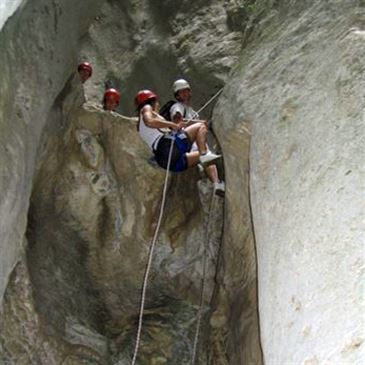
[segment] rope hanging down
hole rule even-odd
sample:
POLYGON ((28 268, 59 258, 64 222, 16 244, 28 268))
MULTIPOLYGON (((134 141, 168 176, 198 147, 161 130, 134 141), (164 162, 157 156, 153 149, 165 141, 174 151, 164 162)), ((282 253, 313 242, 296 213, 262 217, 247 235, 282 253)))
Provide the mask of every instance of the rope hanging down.
MULTIPOLYGON (((137 360, 138 352, 140 346, 142 326, 143 326, 143 316, 145 304, 147 287, 148 283, 148 279, 152 264, 153 255, 156 244, 158 238, 162 220, 164 213, 167 192, 169 173, 171 162, 174 143, 174 138, 172 138, 171 143, 166 170, 160 210, 158 221, 150 247, 147 264, 144 277, 142 289, 139 317, 137 333, 135 347, 131 365, 135 365, 137 360)), ((207 107, 212 101, 216 99, 223 90, 223 87, 212 97, 194 114, 197 115, 207 107)), ((192 117, 188 122, 189 124, 193 119, 192 117)))
POLYGON ((203 271, 201 285, 200 299, 198 313, 198 317, 195 335, 193 348, 192 355, 191 365, 195 365, 196 360, 197 350, 199 339, 203 312, 204 298, 206 279, 207 254, 210 241, 210 225, 215 199, 215 193, 213 188, 212 197, 209 209, 209 213, 207 222, 206 227, 206 239, 204 243, 203 258, 203 271))

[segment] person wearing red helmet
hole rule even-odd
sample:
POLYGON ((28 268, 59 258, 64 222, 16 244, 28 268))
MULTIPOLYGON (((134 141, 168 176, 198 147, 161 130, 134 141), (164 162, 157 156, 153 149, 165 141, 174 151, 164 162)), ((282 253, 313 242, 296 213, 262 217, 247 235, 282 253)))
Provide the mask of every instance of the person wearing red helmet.
POLYGON ((120 95, 119 91, 113 88, 110 88, 105 91, 103 99, 103 106, 104 110, 109 111, 115 111, 119 104, 120 100, 120 95))
MULTIPOLYGON (((157 162, 159 166, 165 169, 167 168, 168 158, 172 139, 174 140, 174 144, 171 161, 170 170, 174 172, 178 172, 183 171, 200 163, 204 166, 208 166, 221 157, 211 152, 208 153, 206 140, 207 132, 207 127, 205 123, 199 123, 188 126, 182 121, 176 123, 166 120, 157 112, 158 98, 156 94, 149 90, 141 90, 136 94, 135 101, 138 108, 139 116, 138 130, 141 137, 154 153, 157 162), (193 141, 198 144, 198 151, 190 152, 193 141), (176 133, 173 137, 171 133, 161 130, 164 128, 168 128, 176 133)), ((214 184, 218 178, 214 176, 208 176, 214 184)))
POLYGON ((80 78, 81 82, 84 83, 92 76, 92 67, 90 63, 88 62, 83 62, 78 65, 78 71, 80 78))

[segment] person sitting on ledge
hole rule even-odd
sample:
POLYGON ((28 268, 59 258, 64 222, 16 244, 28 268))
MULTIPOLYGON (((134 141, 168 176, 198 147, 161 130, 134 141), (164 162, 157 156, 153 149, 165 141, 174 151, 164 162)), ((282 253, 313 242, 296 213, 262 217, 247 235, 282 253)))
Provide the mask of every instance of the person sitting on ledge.
MULTIPOLYGON (((208 126, 204 121, 199 121, 191 125, 181 120, 177 123, 165 119, 157 113, 158 101, 158 97, 153 91, 147 90, 140 90, 135 97, 135 102, 137 106, 139 115, 138 130, 141 137, 154 154, 157 162, 160 167, 167 169, 167 167, 171 143, 173 143, 172 157, 169 170, 173 172, 180 172, 192 167, 196 166, 200 163, 205 168, 213 164, 222 157, 208 150, 207 140, 208 126), (194 142, 196 142, 198 151, 190 151, 194 142)), ((218 174, 213 172, 217 169, 206 169, 209 178, 214 185, 214 189, 218 195, 224 194, 224 184, 219 181, 218 174)))

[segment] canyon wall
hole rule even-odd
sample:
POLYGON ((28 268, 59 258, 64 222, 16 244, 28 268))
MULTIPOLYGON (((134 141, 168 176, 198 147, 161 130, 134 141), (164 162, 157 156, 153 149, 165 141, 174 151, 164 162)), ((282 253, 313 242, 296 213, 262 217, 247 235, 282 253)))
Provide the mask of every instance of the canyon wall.
POLYGON ((0 364, 128 364, 133 347, 144 266, 159 207, 164 172, 154 165, 149 153, 137 135, 133 97, 140 88, 152 88, 164 101, 172 98, 171 84, 176 77, 186 77, 192 83, 195 108, 224 86, 220 99, 202 114, 213 121, 212 146, 225 157, 218 167, 227 187, 225 200, 217 197, 212 205, 211 185, 195 170, 171 177, 167 211, 158 245, 149 289, 141 351, 138 360, 140 364, 189 364, 200 292, 204 246, 208 241, 208 272, 199 363, 212 365, 265 364, 361 364, 364 360, 364 295, 363 284, 365 218, 363 208, 365 174, 363 145, 365 141, 364 98, 365 14, 363 1, 265 1, 247 2, 210 0, 153 2, 146 0, 78 2, 36 1, 9 4, 5 0, 0 3, 7 10, 1 14, 4 24, 0 34, 0 124, 1 128, 0 267, 0 364), (108 113, 99 108, 105 85, 119 87, 123 98, 117 113, 108 113), (90 60, 94 67, 93 77, 82 86, 74 72, 79 60, 90 60), (213 208, 213 222, 207 231, 209 210, 213 208))

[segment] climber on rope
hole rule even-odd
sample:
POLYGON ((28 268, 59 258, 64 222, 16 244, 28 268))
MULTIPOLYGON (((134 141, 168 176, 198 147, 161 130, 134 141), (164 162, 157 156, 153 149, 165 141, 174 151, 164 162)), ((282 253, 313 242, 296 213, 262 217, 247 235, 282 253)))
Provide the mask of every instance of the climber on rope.
MULTIPOLYGON (((160 114, 166 119, 175 123, 186 122, 187 124, 198 123, 207 123, 207 121, 201 120, 199 118, 199 114, 191 108, 192 96, 191 86, 187 80, 179 79, 173 83, 172 87, 175 99, 165 104, 161 109, 160 114)), ((216 182, 214 186, 220 196, 225 190, 225 185, 223 181, 219 181, 218 177, 218 173, 216 165, 205 167, 205 172, 210 178, 210 180, 216 182)), ((194 142, 191 148, 191 152, 198 151, 198 146, 196 142, 194 142)), ((209 152, 208 144, 206 147, 209 152)))
POLYGON ((103 109, 106 111, 112 111, 114 112, 117 108, 119 104, 120 100, 120 95, 119 91, 113 88, 109 88, 105 91, 103 99, 103 109))
POLYGON ((141 137, 150 148, 154 154, 157 162, 160 167, 166 169, 172 140, 174 144, 171 158, 170 171, 177 172, 183 171, 200 163, 207 171, 208 177, 214 185, 217 194, 224 192, 224 188, 219 180, 216 167, 208 169, 222 156, 213 153, 208 148, 206 140, 208 131, 207 124, 203 121, 197 121, 190 125, 181 119, 177 123, 167 120, 158 114, 158 96, 150 90, 141 90, 136 95, 135 100, 139 113, 138 131, 141 137), (197 151, 191 151, 193 143, 197 143, 197 151), (170 129, 165 132, 161 129, 170 129))
POLYGON ((90 63, 88 62, 83 62, 78 65, 78 71, 81 82, 84 83, 92 76, 92 67, 90 63))

